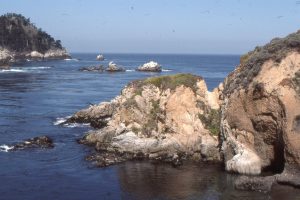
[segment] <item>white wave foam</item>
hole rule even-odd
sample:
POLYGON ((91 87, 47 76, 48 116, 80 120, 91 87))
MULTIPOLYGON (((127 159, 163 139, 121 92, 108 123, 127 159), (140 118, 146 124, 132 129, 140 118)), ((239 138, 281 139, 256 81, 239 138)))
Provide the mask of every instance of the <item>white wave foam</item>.
POLYGON ((13 146, 3 145, 0 146, 0 151, 4 152, 8 152, 9 150, 13 149, 13 146))
POLYGON ((26 72, 26 70, 20 69, 2 69, 4 70, 0 70, 0 72, 22 72, 20 73, 26 72))
POLYGON ((18 68, 4 69, 0 70, 0 72, 7 73, 24 73, 28 72, 37 71, 37 72, 42 69, 49 69, 52 67, 44 66, 40 66, 38 67, 26 67, 18 68))
POLYGON ((136 70, 128 69, 127 68, 126 72, 132 72, 136 70))
POLYGON ((56 118, 56 119, 53 123, 53 125, 59 125, 67 121, 71 116, 66 116, 68 117, 60 117, 56 118))
POLYGON ((174 70, 168 69, 162 69, 163 72, 169 72, 174 70))
POLYGON ((80 61, 78 59, 72 58, 68 58, 63 60, 67 61, 80 61))
POLYGON ((68 124, 65 124, 62 126, 70 128, 81 127, 86 127, 91 125, 88 123, 82 123, 84 124, 76 123, 72 123, 68 124))
POLYGON ((25 69, 33 70, 38 69, 49 69, 52 67, 45 66, 42 66, 38 67, 26 67, 25 69))

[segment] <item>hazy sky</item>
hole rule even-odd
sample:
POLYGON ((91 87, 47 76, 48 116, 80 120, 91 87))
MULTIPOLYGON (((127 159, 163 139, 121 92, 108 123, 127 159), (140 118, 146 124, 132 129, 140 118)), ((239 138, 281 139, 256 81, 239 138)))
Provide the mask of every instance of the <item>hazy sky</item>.
POLYGON ((15 12, 30 18, 33 23, 58 39, 62 40, 62 44, 71 52, 91 52, 150 53, 192 53, 241 54, 267 42, 274 37, 281 37, 300 29, 300 1, 290 0, 104 0, 53 0, 49 1, 43 0, 0 0, 0 13, 15 12))

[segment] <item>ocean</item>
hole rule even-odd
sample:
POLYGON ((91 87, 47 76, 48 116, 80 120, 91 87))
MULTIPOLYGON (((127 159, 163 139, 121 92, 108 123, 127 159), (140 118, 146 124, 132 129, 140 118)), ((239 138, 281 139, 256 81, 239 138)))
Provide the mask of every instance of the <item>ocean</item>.
POLYGON ((179 73, 191 73, 203 76, 210 90, 217 86, 239 63, 239 55, 175 55, 135 54, 105 54, 106 60, 102 62, 96 61, 96 53, 85 54, 73 53, 73 59, 43 62, 27 62, 23 65, 15 65, 9 70, 0 70, 0 199, 44 199, 58 200, 79 199, 194 199, 292 199, 300 198, 300 191, 287 186, 278 186, 270 193, 239 191, 234 189, 233 184, 236 175, 225 172, 223 166, 213 164, 191 163, 175 168, 167 164, 144 161, 131 161, 105 168, 96 168, 83 158, 91 151, 90 147, 77 144, 76 139, 80 138, 91 128, 87 125, 73 124, 66 126, 57 125, 63 120, 77 111, 90 105, 110 100, 119 94, 122 88, 132 80, 141 79, 152 76, 165 75, 179 73), (14 143, 39 135, 47 135, 54 139, 55 149, 30 149, 21 151, 7 152, 5 148, 14 143), (82 67, 101 64, 107 65, 109 61, 113 61, 117 64, 126 67, 126 72, 110 73, 84 72, 78 70, 82 67), (136 67, 151 60, 158 61, 163 67, 162 73, 147 73, 133 71, 136 67))

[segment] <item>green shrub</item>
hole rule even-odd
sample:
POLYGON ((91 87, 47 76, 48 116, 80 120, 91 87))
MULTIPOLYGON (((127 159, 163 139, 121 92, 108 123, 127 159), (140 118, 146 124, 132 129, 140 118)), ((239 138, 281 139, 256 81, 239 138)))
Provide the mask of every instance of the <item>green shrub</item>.
POLYGON ((220 132, 220 128, 221 114, 220 110, 211 109, 208 113, 204 114, 199 114, 199 118, 203 124, 205 128, 209 130, 213 136, 218 136, 220 132))
POLYGON ((195 92, 196 92, 197 88, 197 84, 196 86, 197 81, 204 79, 200 76, 196 76, 191 74, 174 74, 176 75, 161 76, 153 77, 142 80, 135 81, 130 84, 134 86, 136 95, 141 95, 142 91, 142 87, 146 85, 151 84, 163 90, 170 89, 170 90, 174 90, 179 86, 183 85, 190 88, 195 92))
POLYGON ((286 57, 289 52, 295 51, 300 52, 300 31, 291 34, 284 38, 276 38, 270 41, 269 43, 262 47, 257 47, 252 51, 240 57, 240 68, 238 72, 236 72, 235 76, 229 76, 224 92, 229 94, 233 92, 236 88, 242 88, 247 89, 250 83, 253 79, 260 71, 263 64, 269 60, 273 60, 276 64, 280 63, 282 59, 286 57))

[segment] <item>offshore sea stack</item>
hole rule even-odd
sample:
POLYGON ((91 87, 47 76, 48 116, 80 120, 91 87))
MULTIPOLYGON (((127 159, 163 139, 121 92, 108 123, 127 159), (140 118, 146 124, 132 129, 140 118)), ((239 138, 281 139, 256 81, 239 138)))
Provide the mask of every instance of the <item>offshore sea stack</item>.
POLYGON ((136 69, 137 71, 150 72, 161 72, 162 70, 162 69, 161 65, 156 62, 152 61, 149 62, 144 64, 140 66, 136 69))
MULTIPOLYGON (((281 39, 279 38, 274 39, 269 43, 263 47, 259 47, 245 55, 241 57, 241 64, 225 79, 223 92, 224 102, 222 107, 221 130, 222 151, 226 168, 226 170, 244 174, 258 175, 265 171, 271 171, 276 174, 275 178, 261 178, 260 181, 265 180, 267 185, 270 180, 295 186, 300 186, 300 178, 299 174, 300 166, 300 30, 281 39)), ((253 183, 253 178, 249 178, 239 183, 240 186, 248 181, 253 183)))
POLYGON ((30 60, 57 59, 61 59, 70 58, 70 56, 67 52, 65 48, 62 47, 60 40, 56 40, 48 34, 35 26, 30 20, 21 15, 12 13, 0 16, 0 66, 8 66, 14 63, 18 62, 22 62, 28 59, 30 60))
POLYGON ((93 145, 99 153, 106 156, 92 156, 99 166, 105 166, 119 162, 119 160, 138 158, 145 158, 153 160, 160 160, 172 163, 178 165, 182 159, 189 158, 199 160, 216 161, 220 161, 218 134, 220 113, 219 112, 220 92, 217 88, 214 92, 209 92, 202 77, 189 74, 179 74, 177 75, 156 77, 135 81, 126 86, 122 91, 121 94, 111 101, 92 106, 78 112, 69 119, 67 123, 79 122, 80 123, 90 123, 96 130, 91 131, 79 142, 84 144, 93 145), (105 159, 110 161, 104 162, 105 159))

